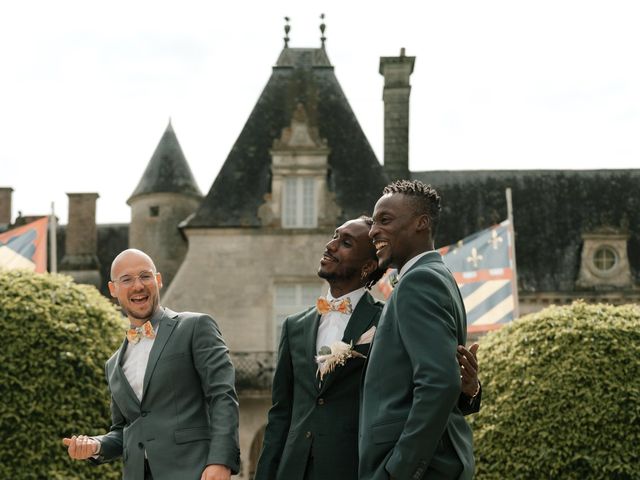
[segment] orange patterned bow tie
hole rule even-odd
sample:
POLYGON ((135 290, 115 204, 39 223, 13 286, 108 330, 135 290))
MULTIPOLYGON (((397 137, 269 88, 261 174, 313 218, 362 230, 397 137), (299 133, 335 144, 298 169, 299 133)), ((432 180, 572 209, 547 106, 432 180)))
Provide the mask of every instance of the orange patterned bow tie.
POLYGON ((350 298, 345 298, 342 300, 338 300, 330 301, 323 297, 319 297, 316 304, 316 308, 321 315, 334 311, 345 314, 352 314, 352 308, 350 298))
POLYGON ((135 328, 131 328, 127 331, 126 335, 129 342, 133 344, 138 343, 143 336, 151 339, 155 339, 155 332, 152 325, 151 325, 150 321, 146 321, 143 325, 135 328))

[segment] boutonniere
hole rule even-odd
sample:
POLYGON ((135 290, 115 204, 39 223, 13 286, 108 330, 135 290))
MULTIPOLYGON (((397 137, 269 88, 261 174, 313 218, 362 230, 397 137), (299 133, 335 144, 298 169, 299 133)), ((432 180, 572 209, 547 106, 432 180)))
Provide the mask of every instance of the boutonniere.
POLYGON ((339 365, 344 366, 349 358, 366 358, 366 357, 353 349, 353 342, 348 344, 338 340, 329 346, 322 346, 318 352, 318 355, 315 357, 318 364, 318 373, 322 382, 324 375, 332 372, 339 365))

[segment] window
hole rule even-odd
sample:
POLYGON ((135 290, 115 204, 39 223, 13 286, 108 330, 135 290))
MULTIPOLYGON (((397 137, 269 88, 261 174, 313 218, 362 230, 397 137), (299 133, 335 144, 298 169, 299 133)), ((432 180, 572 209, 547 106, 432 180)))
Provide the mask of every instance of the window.
POLYGON ((606 272, 614 268, 617 263, 617 255, 615 251, 611 248, 607 246, 602 246, 596 250, 593 256, 593 263, 597 270, 604 272, 606 272))
POLYGON ((280 284, 275 286, 274 310, 275 344, 276 350, 280 341, 282 324, 285 318, 290 315, 304 310, 315 303, 317 299, 322 293, 323 283, 310 283, 288 284, 280 284))
POLYGON ((149 209, 149 213, 150 217, 155 217, 159 216, 159 206, 150 206, 149 209))
POLYGON ((282 223, 284 228, 311 228, 316 227, 317 223, 315 184, 315 179, 311 177, 285 177, 283 196, 283 212, 282 223))

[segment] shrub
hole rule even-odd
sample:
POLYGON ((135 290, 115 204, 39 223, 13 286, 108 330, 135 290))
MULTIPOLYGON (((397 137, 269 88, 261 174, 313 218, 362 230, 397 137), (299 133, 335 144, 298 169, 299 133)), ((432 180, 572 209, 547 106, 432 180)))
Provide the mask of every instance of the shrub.
POLYGON ((97 467, 69 458, 60 438, 74 434, 100 434, 110 426, 109 395, 104 373, 104 362, 117 349, 122 337, 123 322, 115 307, 93 287, 75 284, 70 278, 62 275, 34 274, 22 271, 0 272, 0 321, 2 344, 0 351, 0 479, 120 479, 120 463, 97 467))
POLYGON ((577 301, 570 306, 549 308, 521 319, 485 337, 479 352, 483 393, 481 412, 471 420, 474 433, 477 479, 640 479, 640 308, 633 306, 588 305, 577 301))

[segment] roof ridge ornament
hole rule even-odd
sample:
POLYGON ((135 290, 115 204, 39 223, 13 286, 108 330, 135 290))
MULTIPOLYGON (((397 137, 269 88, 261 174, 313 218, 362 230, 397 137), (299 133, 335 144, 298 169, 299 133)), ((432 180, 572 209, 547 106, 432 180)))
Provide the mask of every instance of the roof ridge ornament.
POLYGON ((326 36, 324 35, 326 27, 326 25, 324 22, 325 14, 323 13, 320 15, 321 23, 319 27, 321 32, 321 48, 324 49, 325 47, 326 36))
POLYGON ((289 33, 291 29, 291 27, 289 23, 290 21, 290 17, 286 16, 284 18, 286 23, 285 24, 284 29, 285 33, 284 42, 284 48, 288 48, 288 44, 290 39, 289 37, 289 33))

